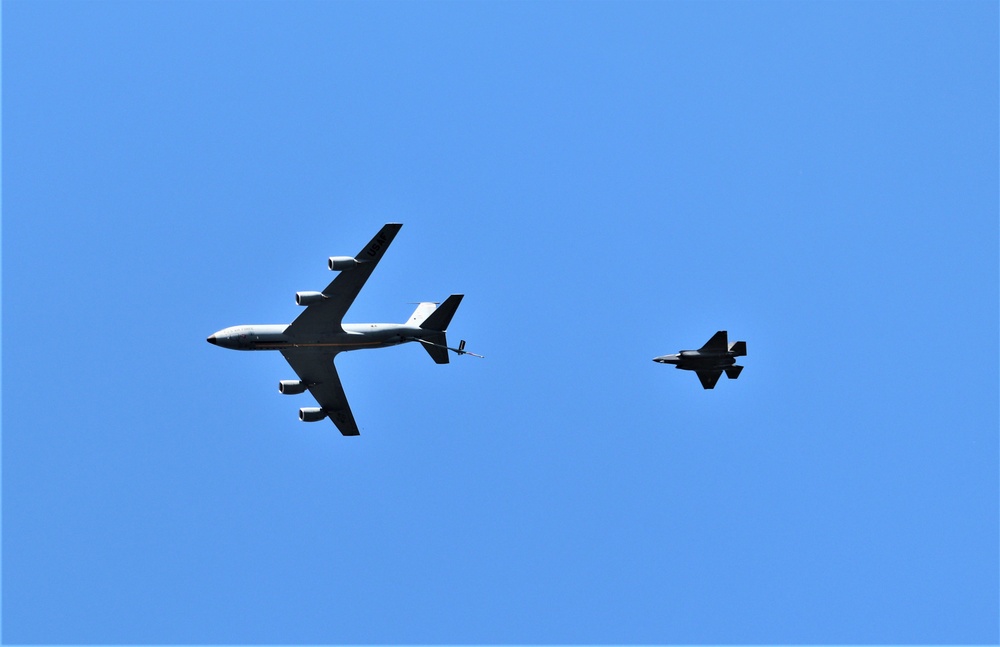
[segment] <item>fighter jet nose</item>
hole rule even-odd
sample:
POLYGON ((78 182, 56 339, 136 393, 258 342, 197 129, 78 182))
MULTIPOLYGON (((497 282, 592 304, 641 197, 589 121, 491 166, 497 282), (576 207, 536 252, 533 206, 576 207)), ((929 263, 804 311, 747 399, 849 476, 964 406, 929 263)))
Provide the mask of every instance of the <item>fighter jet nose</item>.
POLYGON ((207 338, 207 342, 214 345, 217 345, 218 343, 214 334, 207 338))

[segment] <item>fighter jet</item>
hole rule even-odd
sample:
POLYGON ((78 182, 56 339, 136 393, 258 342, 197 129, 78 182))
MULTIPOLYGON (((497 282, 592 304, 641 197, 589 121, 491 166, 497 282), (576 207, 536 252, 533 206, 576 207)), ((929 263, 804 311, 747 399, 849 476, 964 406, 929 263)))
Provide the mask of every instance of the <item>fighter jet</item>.
POLYGON ((728 342, 727 331, 718 331, 704 346, 697 350, 683 350, 676 354, 660 356, 653 359, 655 363, 674 364, 677 369, 694 370, 705 389, 713 389, 724 371, 729 379, 737 379, 744 367, 735 364, 735 357, 747 355, 745 341, 737 341, 730 345, 728 342))
POLYGON ((279 350, 300 379, 279 381, 279 392, 283 394, 299 394, 308 389, 320 406, 299 408, 299 419, 305 422, 314 422, 329 417, 344 436, 356 436, 360 433, 334 365, 334 359, 338 353, 361 349, 386 347, 414 341, 421 343, 437 364, 449 363, 449 350, 460 355, 482 356, 465 350, 465 340, 456 348, 447 347, 446 330, 463 297, 460 293, 451 295, 442 303, 422 302, 404 324, 373 323, 357 324, 342 324, 343 318, 402 225, 392 222, 385 225, 371 241, 355 256, 332 256, 328 261, 329 270, 341 272, 322 292, 308 291, 296 293, 296 304, 306 308, 291 324, 234 326, 221 330, 206 338, 209 343, 235 350, 279 350))

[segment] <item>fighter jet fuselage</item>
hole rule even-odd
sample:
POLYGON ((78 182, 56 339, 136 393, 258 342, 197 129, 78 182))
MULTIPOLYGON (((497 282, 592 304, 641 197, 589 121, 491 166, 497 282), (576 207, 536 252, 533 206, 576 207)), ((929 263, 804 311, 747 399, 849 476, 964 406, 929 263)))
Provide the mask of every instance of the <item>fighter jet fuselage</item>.
POLYGON ((679 369, 695 371, 705 389, 713 389, 723 371, 731 379, 736 379, 744 367, 736 365, 736 357, 746 356, 746 343, 742 340, 729 345, 727 331, 718 331, 703 347, 697 350, 683 350, 676 354, 665 355, 654 358, 654 362, 673 365, 679 369))
POLYGON ((698 370, 718 368, 723 369, 735 364, 735 354, 729 352, 721 353, 707 353, 696 350, 688 350, 674 354, 666 355, 655 358, 656 362, 675 365, 678 369, 689 370, 698 370))

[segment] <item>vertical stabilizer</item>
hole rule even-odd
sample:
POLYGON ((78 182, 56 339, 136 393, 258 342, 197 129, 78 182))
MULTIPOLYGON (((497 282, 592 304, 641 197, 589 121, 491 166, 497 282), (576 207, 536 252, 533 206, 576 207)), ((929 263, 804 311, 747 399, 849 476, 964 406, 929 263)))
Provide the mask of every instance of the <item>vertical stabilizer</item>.
POLYGON ((419 326, 434 312, 437 307, 437 304, 433 302, 420 302, 406 323, 409 325, 419 326))
POLYGON ((699 349, 701 351, 705 351, 728 352, 728 336, 727 331, 723 330, 717 332, 704 346, 699 349))

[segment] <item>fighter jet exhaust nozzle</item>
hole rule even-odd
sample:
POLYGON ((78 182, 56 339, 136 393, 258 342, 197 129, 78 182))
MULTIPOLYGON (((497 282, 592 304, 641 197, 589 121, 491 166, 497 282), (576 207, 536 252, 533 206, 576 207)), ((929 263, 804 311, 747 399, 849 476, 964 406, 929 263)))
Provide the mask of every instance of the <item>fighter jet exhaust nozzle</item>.
POLYGON ((279 382, 279 393, 288 395, 301 394, 306 390, 307 386, 305 383, 299 380, 283 380, 279 382))
POLYGON ((300 306, 307 306, 321 301, 327 298, 323 293, 312 291, 296 292, 296 304, 300 306))
POLYGON ((329 257, 328 266, 331 271, 340 271, 352 269, 358 265, 358 261, 354 257, 344 256, 332 256, 334 257, 329 257))
POLYGON ((313 422, 320 421, 327 417, 326 413, 322 408, 300 408, 299 415, 300 420, 304 422, 313 422))

